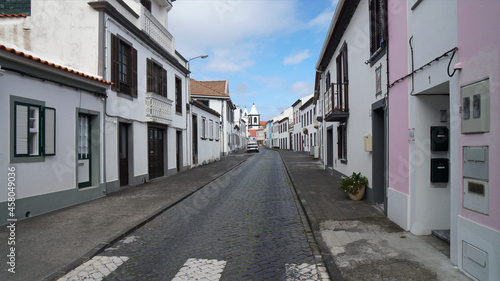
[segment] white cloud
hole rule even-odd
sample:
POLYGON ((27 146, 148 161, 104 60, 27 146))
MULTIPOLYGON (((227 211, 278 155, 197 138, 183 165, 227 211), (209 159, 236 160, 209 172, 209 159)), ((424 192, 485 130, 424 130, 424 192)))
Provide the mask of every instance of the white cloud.
POLYGON ((314 86, 312 83, 304 81, 299 81, 295 83, 290 87, 287 89, 291 92, 296 93, 298 94, 296 95, 301 97, 311 95, 314 91, 314 86))
POLYGON ((338 0, 332 0, 330 6, 324 11, 308 22, 307 25, 308 28, 318 28, 320 31, 322 27, 328 27, 333 17, 334 12, 338 3, 338 0))
POLYGON ((284 58, 283 63, 285 65, 292 65, 301 63, 301 62, 310 57, 309 49, 308 51, 307 49, 300 52, 292 54, 287 57, 284 58))

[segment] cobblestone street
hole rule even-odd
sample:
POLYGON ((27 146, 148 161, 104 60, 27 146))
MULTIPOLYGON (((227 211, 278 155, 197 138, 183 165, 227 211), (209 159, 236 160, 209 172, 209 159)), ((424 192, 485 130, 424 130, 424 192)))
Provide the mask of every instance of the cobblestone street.
POLYGON ((270 150, 261 150, 242 165, 208 185, 196 193, 167 211, 78 268, 69 273, 59 280, 83 280, 87 278, 110 280, 264 280, 328 280, 328 275, 322 263, 321 257, 291 185, 278 153, 270 150))

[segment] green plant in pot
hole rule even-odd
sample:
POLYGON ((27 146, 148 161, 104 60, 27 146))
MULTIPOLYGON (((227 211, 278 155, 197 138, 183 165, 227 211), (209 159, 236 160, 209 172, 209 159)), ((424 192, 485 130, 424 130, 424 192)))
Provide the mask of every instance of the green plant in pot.
POLYGON ((352 200, 361 200, 364 195, 365 189, 368 184, 368 179, 360 173, 354 173, 351 176, 347 177, 343 177, 340 181, 340 188, 346 192, 352 200))

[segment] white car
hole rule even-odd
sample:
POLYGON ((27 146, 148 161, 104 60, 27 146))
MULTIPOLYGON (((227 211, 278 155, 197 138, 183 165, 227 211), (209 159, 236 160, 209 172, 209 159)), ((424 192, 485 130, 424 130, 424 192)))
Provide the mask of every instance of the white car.
POLYGON ((251 142, 247 144, 247 152, 259 152, 259 148, 257 144, 258 143, 252 142, 251 142))

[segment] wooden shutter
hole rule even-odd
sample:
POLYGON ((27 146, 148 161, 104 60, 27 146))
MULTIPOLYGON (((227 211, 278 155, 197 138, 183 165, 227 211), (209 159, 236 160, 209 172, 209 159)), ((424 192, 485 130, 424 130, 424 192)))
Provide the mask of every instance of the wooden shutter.
POLYGON ((164 69, 162 69, 161 73, 162 77, 161 82, 162 80, 161 87, 161 95, 164 95, 162 96, 167 97, 167 71, 164 69))
POLYGON ((154 92, 154 86, 153 69, 153 64, 152 60, 148 59, 147 60, 147 92, 154 92))
POLYGON ((16 132, 15 133, 15 155, 28 155, 28 129, 29 107, 25 105, 21 105, 17 104, 15 108, 15 128, 16 132))
POLYGON ((118 37, 113 34, 111 34, 111 80, 114 84, 112 88, 116 91, 119 89, 119 47, 120 41, 118 37))
POLYGON ((56 151, 56 147, 55 143, 56 139, 56 126, 55 128, 56 120, 56 112, 54 108, 51 108, 45 107, 44 112, 44 154, 47 155, 55 155, 56 151))
POLYGON ((138 94, 137 78, 137 50, 134 48, 130 47, 131 49, 131 66, 132 74, 130 79, 131 89, 130 89, 132 97, 137 98, 138 94))

